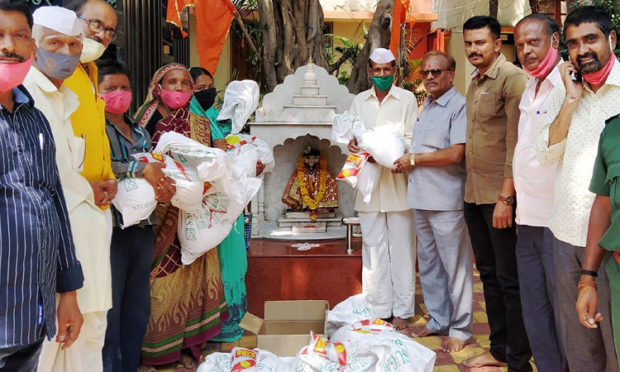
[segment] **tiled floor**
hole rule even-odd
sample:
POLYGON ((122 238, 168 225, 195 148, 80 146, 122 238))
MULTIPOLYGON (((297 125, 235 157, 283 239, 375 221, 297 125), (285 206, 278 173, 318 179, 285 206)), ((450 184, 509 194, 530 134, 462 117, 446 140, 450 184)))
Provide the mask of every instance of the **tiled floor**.
MULTIPOLYGON (((469 369, 461 365, 462 361, 470 357, 484 352, 489 346, 489 328, 485 308, 482 286, 478 272, 474 270, 474 295, 473 312, 474 322, 473 329, 474 331, 473 342, 469 344, 461 351, 452 353, 448 353, 441 351, 441 336, 432 336, 414 339, 418 342, 433 350, 437 353, 437 357, 434 372, 463 372, 467 371, 476 372, 506 372, 507 368, 489 368, 469 369)), ((425 325, 426 321, 421 314, 426 314, 422 293, 418 277, 416 288, 416 315, 412 321, 412 325, 425 325)), ((207 348, 203 350, 203 354, 207 354, 211 352, 218 351, 220 345, 209 343, 207 348)), ((173 372, 173 366, 169 366, 158 369, 158 371, 173 372)))

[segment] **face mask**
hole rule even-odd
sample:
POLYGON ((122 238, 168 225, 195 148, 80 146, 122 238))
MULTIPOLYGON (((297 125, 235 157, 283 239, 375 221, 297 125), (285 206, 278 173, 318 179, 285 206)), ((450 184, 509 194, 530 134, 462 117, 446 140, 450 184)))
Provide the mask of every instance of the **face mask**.
POLYGON ((214 103, 217 93, 216 88, 210 88, 197 92, 194 93, 194 96, 201 106, 205 111, 209 109, 214 103))
POLYGON ((536 78, 542 78, 546 77, 549 72, 553 69, 557 60, 558 54, 558 49, 550 47, 545 57, 539 64, 537 68, 533 70, 528 69, 527 67, 523 66, 525 71, 532 76, 536 78))
POLYGON ((608 61, 605 66, 598 71, 592 73, 586 74, 582 74, 584 80, 585 80, 591 85, 597 86, 601 84, 606 80, 610 73, 613 67, 616 58, 611 47, 611 36, 609 36, 609 43, 611 51, 608 61))
POLYGON ((187 104, 187 102, 191 99, 192 93, 191 91, 186 92, 165 90, 162 89, 161 94, 161 99, 169 108, 173 109, 177 109, 187 104))
POLYGON ((62 54, 53 53, 46 51, 41 48, 38 48, 36 54, 36 65, 46 76, 56 79, 65 79, 72 75, 79 62, 80 55, 62 54))
POLYGON ((29 59, 25 61, 18 63, 0 63, 0 92, 6 92, 13 89, 22 83, 30 68, 32 60, 29 59))
POLYGON ((390 75, 386 76, 372 76, 372 81, 375 87, 380 91, 385 91, 389 89, 392 85, 394 80, 394 75, 390 75))
POLYGON ((132 95, 131 91, 121 90, 123 89, 118 89, 109 93, 101 94, 100 93, 100 97, 106 102, 105 111, 114 114, 122 114, 126 112, 129 108, 131 104, 132 100, 132 95))
POLYGON ((106 49, 106 48, 103 44, 96 41, 90 38, 84 38, 83 45, 82 54, 81 52, 80 62, 87 63, 99 59, 106 49))

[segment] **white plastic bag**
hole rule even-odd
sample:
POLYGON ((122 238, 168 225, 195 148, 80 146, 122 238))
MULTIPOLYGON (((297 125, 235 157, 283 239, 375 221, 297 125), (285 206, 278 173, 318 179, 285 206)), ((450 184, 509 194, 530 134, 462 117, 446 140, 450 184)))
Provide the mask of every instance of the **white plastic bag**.
POLYGON ((132 155, 138 161, 150 163, 164 163, 166 167, 161 170, 165 175, 173 179, 176 189, 175 193, 170 201, 173 205, 184 211, 191 212, 199 211, 202 199, 203 189, 203 182, 199 180, 196 170, 191 168, 186 168, 170 156, 155 153, 139 153, 132 155))
POLYGON ((394 162, 404 154, 406 149, 405 140, 401 133, 393 128, 386 126, 379 126, 367 131, 357 138, 358 146, 373 156, 376 162, 387 168, 395 168, 394 162))
POLYGON ((231 134, 226 136, 227 148, 227 155, 238 158, 239 164, 242 164, 249 177, 256 177, 256 161, 260 160, 265 166, 263 173, 271 172, 275 166, 275 161, 272 150, 270 148, 264 141, 255 136, 243 134, 231 134))
POLYGON ((229 353, 214 353, 206 356, 205 361, 198 367, 197 372, 230 372, 234 370, 235 366, 234 362, 238 361, 240 365, 244 360, 249 362, 238 366, 241 367, 240 371, 249 372, 254 372, 258 371, 265 372, 277 372, 294 371, 294 358, 290 357, 279 357, 269 351, 258 349, 249 349, 236 347, 229 353), (245 355, 250 358, 244 358, 245 355))
POLYGON ((121 213, 123 221, 121 227, 124 228, 134 225, 149 217, 155 209, 157 204, 154 191, 151 185, 144 178, 124 178, 118 182, 118 191, 112 203, 117 210, 121 213))
POLYGON ((240 81, 231 81, 226 88, 222 108, 217 118, 218 121, 222 120, 231 119, 232 122, 231 133, 238 133, 243 127, 247 121, 249 116, 255 111, 258 106, 259 100, 259 88, 257 83, 252 80, 244 80, 240 81))
POLYGON ((364 127, 359 117, 351 115, 345 112, 346 113, 335 115, 334 120, 332 126, 332 133, 331 137, 333 142, 347 145, 354 137, 354 131, 364 127))
POLYGON ((377 186, 379 182, 381 170, 380 166, 376 164, 368 162, 367 160, 371 155, 367 152, 361 152, 357 153, 350 153, 346 160, 344 165, 337 177, 337 180, 343 181, 348 183, 358 191, 362 196, 364 202, 369 203, 372 193, 377 186))
POLYGON ((333 309, 327 311, 326 320, 326 329, 327 335, 330 339, 337 330, 345 326, 351 325, 356 322, 375 318, 374 314, 366 301, 366 294, 359 294, 350 297, 336 305, 333 309))

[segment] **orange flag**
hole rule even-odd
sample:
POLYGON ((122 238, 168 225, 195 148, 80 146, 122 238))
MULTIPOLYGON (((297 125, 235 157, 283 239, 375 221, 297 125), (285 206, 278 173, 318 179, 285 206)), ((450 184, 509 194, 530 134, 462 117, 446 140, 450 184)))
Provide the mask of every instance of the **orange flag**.
POLYGON ((180 27, 180 14, 183 9, 188 6, 193 6, 195 9, 197 36, 197 48, 201 66, 205 68, 214 74, 233 18, 236 11, 235 7, 230 0, 168 0, 167 21, 180 27))
POLYGON ((393 12, 392 17, 392 25, 390 43, 389 47, 392 52, 394 56, 398 58, 397 54, 400 41, 401 33, 401 27, 402 23, 406 21, 407 15, 409 10, 410 0, 394 0, 393 12))

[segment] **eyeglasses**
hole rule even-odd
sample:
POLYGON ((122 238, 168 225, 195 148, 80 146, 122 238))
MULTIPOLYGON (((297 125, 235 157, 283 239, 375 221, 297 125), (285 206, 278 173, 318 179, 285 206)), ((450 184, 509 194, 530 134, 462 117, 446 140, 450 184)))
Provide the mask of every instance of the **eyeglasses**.
POLYGON ((104 31, 104 35, 112 41, 116 40, 118 34, 114 29, 110 28, 105 28, 103 24, 100 20, 95 19, 91 19, 78 15, 78 18, 88 22, 88 26, 90 30, 96 33, 101 33, 99 32, 104 31))
POLYGON ((422 78, 426 78, 430 72, 431 75, 436 78, 445 70, 440 69, 433 69, 429 70, 421 70, 421 76, 422 78))

